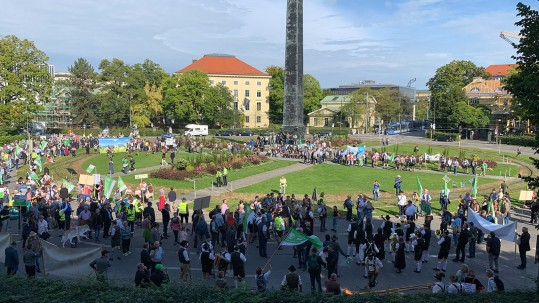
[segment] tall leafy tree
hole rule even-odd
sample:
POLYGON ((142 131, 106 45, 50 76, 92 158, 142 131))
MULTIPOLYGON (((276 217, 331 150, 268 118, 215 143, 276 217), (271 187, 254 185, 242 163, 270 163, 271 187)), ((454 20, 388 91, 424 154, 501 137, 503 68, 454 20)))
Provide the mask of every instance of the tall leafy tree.
POLYGON ((309 74, 305 74, 303 79, 304 85, 304 117, 306 124, 309 118, 308 113, 320 108, 320 102, 323 97, 323 92, 319 82, 316 78, 309 74))
MULTIPOLYGON (((484 68, 476 66, 472 61, 457 61, 455 60, 437 69, 436 74, 426 83, 431 92, 432 115, 436 115, 436 120, 437 128, 452 128, 468 123, 457 118, 452 116, 456 114, 456 106, 465 104, 468 107, 467 98, 463 90, 464 86, 472 82, 474 77, 483 77, 485 78, 489 76, 484 70, 484 68), (462 121, 458 124, 456 121, 462 121)), ((466 112, 474 112, 479 115, 484 115, 483 111, 472 111, 471 109, 466 112)), ((484 121, 486 120, 478 116, 471 120, 484 121)))
POLYGON ((210 105, 205 111, 205 121, 212 126, 231 127, 233 126, 238 127, 241 121, 238 111, 231 108, 231 106, 234 101, 234 97, 228 88, 220 83, 216 83, 218 84, 210 87, 206 97, 207 101, 206 104, 210 105))
POLYGON ((539 86, 537 85, 539 82, 539 46, 537 42, 539 39, 539 11, 533 9, 528 5, 521 3, 517 3, 517 14, 521 19, 514 24, 521 27, 520 35, 522 36, 519 44, 514 44, 517 54, 513 57, 518 65, 514 73, 511 73, 504 81, 505 87, 513 96, 512 106, 523 118, 530 119, 533 125, 539 125, 539 86))
POLYGON ((95 95, 97 75, 92 66, 85 58, 78 58, 68 70, 72 74, 67 81, 69 92, 71 99, 71 112, 73 119, 73 123, 80 125, 85 124, 89 126, 98 123, 96 114, 99 109, 99 102, 95 95))
POLYGON ((284 70, 282 67, 274 66, 270 66, 266 68, 266 73, 272 77, 269 82, 269 118, 271 123, 276 124, 281 124, 283 120, 284 91, 284 70))
POLYGON ((0 39, 0 124, 15 124, 22 123, 26 120, 27 116, 34 112, 39 108, 38 103, 42 103, 47 102, 52 90, 52 77, 48 72, 47 57, 45 53, 37 48, 32 41, 26 39, 22 40, 15 36, 10 35, 0 39))
POLYGON ((182 74, 177 74, 165 80, 163 84, 163 103, 168 120, 174 119, 180 123, 195 123, 203 119, 207 111, 212 110, 208 104, 205 104, 206 100, 205 95, 209 91, 210 85, 208 75, 197 70, 193 70, 182 74))

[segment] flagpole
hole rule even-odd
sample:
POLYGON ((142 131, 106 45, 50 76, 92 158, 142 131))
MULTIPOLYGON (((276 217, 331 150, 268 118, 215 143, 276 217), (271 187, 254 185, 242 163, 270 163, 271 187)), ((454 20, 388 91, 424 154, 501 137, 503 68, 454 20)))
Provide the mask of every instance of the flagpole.
POLYGON ((281 246, 284 241, 292 229, 291 227, 285 235, 284 235, 276 248, 269 259, 268 260, 262 269, 263 270, 267 267, 278 250, 281 246))

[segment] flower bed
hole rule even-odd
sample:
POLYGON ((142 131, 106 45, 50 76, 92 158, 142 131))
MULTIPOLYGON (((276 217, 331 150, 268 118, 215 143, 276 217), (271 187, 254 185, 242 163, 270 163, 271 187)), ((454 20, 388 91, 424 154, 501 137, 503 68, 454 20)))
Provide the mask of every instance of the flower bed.
POLYGON ((218 169, 222 167, 226 167, 230 169, 239 169, 241 168, 260 164, 269 160, 270 159, 264 156, 249 155, 245 157, 229 157, 227 160, 208 163, 204 163, 194 166, 193 169, 179 169, 175 168, 169 169, 162 169, 151 173, 150 176, 153 178, 167 179, 182 180, 189 179, 206 175, 215 175, 218 169))

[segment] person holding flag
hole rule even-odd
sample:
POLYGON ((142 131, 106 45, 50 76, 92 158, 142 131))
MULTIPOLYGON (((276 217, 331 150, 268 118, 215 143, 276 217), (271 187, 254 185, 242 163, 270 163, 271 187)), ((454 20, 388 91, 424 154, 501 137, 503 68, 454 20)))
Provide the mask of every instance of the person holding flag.
POLYGON ((420 215, 422 211, 425 215, 425 216, 429 216, 432 215, 432 211, 431 202, 432 199, 429 193, 428 189, 424 189, 422 194, 421 196, 421 200, 420 215))

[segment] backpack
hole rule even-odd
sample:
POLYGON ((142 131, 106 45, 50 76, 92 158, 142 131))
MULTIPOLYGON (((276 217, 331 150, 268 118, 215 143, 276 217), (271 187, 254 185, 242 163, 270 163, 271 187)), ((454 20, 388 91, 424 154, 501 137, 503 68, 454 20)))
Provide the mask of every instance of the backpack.
POLYGON ((313 254, 312 253, 309 257, 308 262, 308 267, 309 271, 319 271, 320 269, 320 265, 318 262, 318 256, 313 254))
POLYGON ((264 274, 261 274, 256 276, 256 280, 257 290, 260 291, 265 291, 266 289, 266 285, 267 283, 264 277, 264 274))
POLYGON ((496 285, 497 290, 500 291, 504 291, 505 289, 505 287, 503 281, 498 277, 500 276, 495 276, 494 279, 494 281, 496 285))

